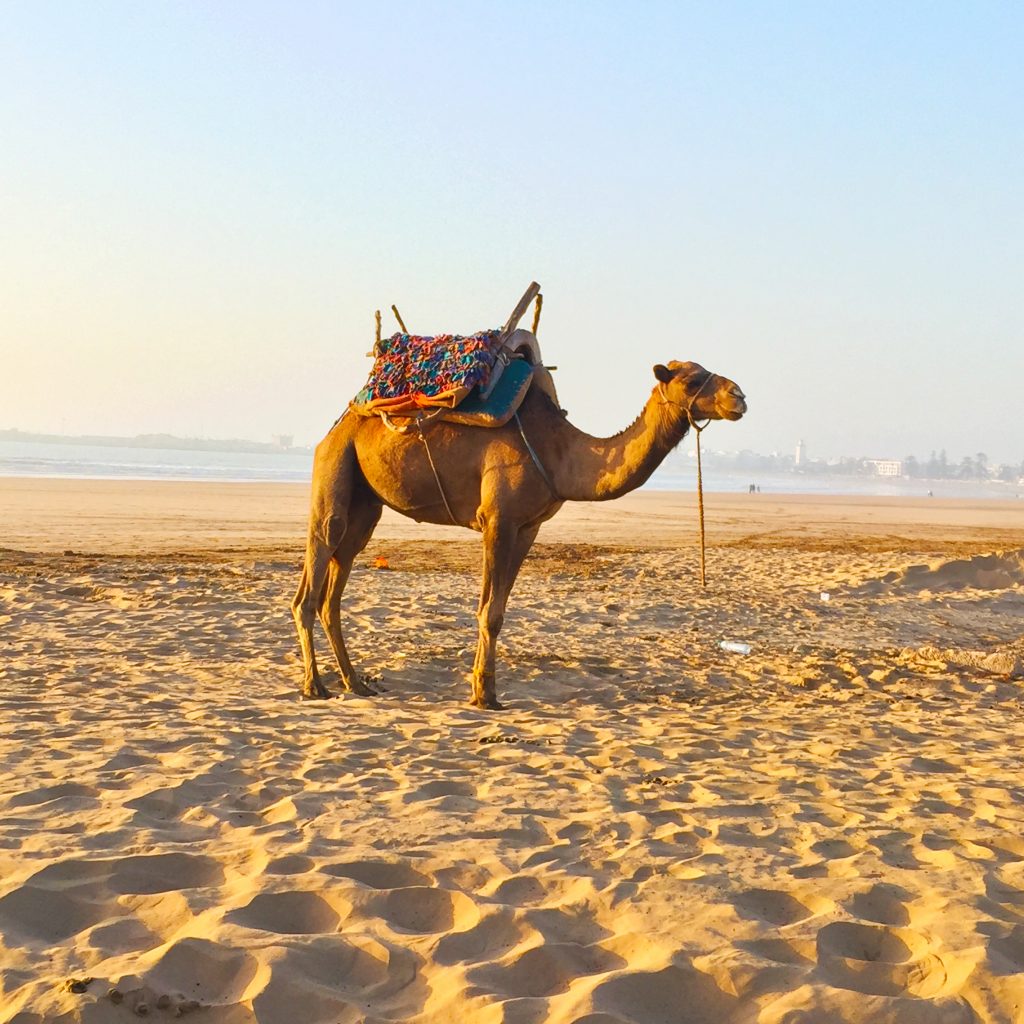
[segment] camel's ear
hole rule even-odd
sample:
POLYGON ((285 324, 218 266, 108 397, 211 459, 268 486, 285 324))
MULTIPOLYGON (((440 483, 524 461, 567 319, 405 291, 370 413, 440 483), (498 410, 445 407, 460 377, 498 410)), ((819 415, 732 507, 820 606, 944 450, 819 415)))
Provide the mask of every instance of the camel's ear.
POLYGON ((674 375, 668 368, 668 367, 662 364, 656 364, 653 368, 654 375, 659 382, 666 384, 672 380, 674 375))

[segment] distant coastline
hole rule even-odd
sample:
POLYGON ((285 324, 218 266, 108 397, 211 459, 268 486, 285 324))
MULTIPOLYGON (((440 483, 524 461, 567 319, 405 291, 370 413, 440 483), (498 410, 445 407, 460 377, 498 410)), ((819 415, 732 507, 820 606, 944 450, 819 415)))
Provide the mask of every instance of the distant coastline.
POLYGON ((293 446, 289 437, 282 437, 278 442, 262 442, 240 439, 183 438, 168 434, 141 434, 133 436, 77 435, 63 435, 29 432, 12 428, 0 430, 0 442, 10 442, 101 447, 163 450, 295 455, 313 453, 310 446, 293 446))

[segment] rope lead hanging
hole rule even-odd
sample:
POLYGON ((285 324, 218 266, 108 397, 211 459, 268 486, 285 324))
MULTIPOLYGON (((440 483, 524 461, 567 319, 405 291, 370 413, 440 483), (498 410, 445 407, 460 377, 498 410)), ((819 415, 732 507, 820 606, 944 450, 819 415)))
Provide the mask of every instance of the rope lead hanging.
POLYGON ((700 545, 700 581, 702 587, 706 587, 705 522, 702 477, 701 450, 701 434, 704 428, 698 428, 695 423, 693 427, 696 437, 697 473, 699 521, 700 545))
MULTIPOLYGON (((706 587, 706 556, 705 523, 700 436, 710 423, 710 418, 706 421, 703 427, 699 426, 693 414, 693 406, 713 377, 709 376, 685 406, 678 403, 683 409, 696 438, 698 500, 700 543, 700 581, 702 587, 706 587)), ((659 387, 663 403, 674 404, 668 399, 663 382, 659 387)))

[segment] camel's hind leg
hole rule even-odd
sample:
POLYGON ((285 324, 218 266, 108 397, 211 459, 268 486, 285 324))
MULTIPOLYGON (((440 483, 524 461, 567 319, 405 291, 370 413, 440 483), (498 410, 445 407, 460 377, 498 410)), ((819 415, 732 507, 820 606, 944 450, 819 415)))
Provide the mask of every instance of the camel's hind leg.
POLYGON ((350 511, 348 527, 339 547, 330 563, 326 585, 319 611, 322 625, 327 635, 340 670, 343 685, 346 690, 365 696, 375 695, 375 691, 368 687, 355 673, 348 654, 341 628, 340 602, 355 558, 367 545, 380 518, 382 510, 381 504, 373 499, 364 498, 353 502, 350 511))
POLYGON ((307 547, 306 561, 297 591, 292 603, 292 612, 295 622, 303 658, 303 674, 302 695, 304 699, 323 699, 331 696, 319 676, 313 640, 313 626, 316 616, 316 611, 325 587, 331 556, 329 544, 317 538, 310 537, 307 547))

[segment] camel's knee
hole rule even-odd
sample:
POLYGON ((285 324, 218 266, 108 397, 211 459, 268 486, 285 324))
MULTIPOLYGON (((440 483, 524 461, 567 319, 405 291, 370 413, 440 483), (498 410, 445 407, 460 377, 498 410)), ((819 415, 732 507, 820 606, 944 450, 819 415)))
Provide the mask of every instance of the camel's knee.
POLYGON ((334 512, 320 519, 316 526, 315 533, 317 540, 325 546, 331 553, 335 552, 342 541, 348 528, 349 518, 346 512, 334 512))
POLYGON ((478 615, 478 622, 480 630, 486 637, 494 637, 499 633, 503 625, 504 617, 503 611, 488 608, 481 611, 478 615))
POLYGON ((291 612, 297 627, 301 629, 311 629, 316 618, 317 606, 316 595, 313 588, 309 586, 307 578, 304 574, 303 581, 291 603, 291 612))
POLYGON ((305 601, 293 605, 292 612, 295 623, 298 629, 303 630, 312 630, 316 616, 316 608, 305 601))
POLYGON ((331 599, 329 594, 321 604, 319 610, 319 616, 322 624, 327 631, 333 628, 340 628, 341 624, 341 616, 339 602, 331 599))

